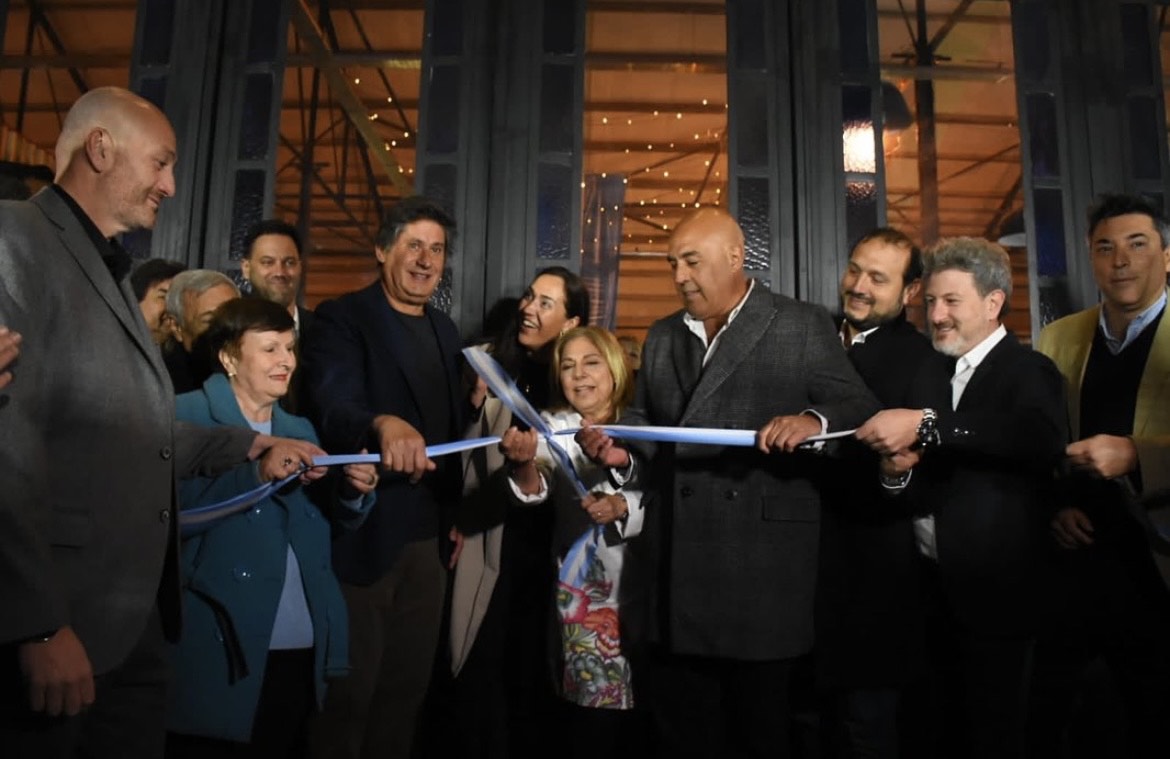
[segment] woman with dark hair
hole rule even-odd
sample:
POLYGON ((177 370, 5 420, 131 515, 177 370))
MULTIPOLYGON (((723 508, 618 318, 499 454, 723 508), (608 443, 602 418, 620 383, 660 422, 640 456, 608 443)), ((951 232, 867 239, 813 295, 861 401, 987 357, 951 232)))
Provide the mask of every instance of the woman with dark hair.
MULTIPOLYGON (((547 558, 552 539, 552 517, 547 509, 510 506, 501 486, 506 475, 503 454, 493 448, 476 451, 464 457, 464 495, 456 525, 466 538, 456 570, 452 597, 450 639, 456 716, 462 756, 540 755, 549 749, 557 701, 547 666, 547 634, 556 575, 547 558)), ((524 292, 513 320, 495 342, 486 347, 536 409, 549 405, 553 345, 562 333, 589 322, 589 293, 579 276, 560 266, 541 270, 524 292)), ((479 382, 471 400, 481 410, 468 436, 502 435, 515 424, 508 409, 479 382)))
MULTIPOLYGON (((330 565, 331 520, 355 527, 373 504, 377 475, 374 464, 353 464, 305 489, 295 481, 246 510, 186 530, 181 555, 185 611, 183 632, 174 659, 174 679, 169 690, 167 759, 190 757, 300 757, 304 750, 303 727, 311 710, 323 700, 327 679, 348 672, 348 636, 346 607, 330 565)), ((293 318, 284 307, 261 299, 232 299, 215 311, 206 339, 218 369, 199 389, 176 398, 177 419, 201 426, 232 425, 316 443, 318 438, 308 420, 285 413, 277 403, 287 393, 296 362, 293 318)), ((194 478, 180 483, 180 501, 184 509, 218 503, 261 485, 255 465, 246 465, 215 478, 194 478)))

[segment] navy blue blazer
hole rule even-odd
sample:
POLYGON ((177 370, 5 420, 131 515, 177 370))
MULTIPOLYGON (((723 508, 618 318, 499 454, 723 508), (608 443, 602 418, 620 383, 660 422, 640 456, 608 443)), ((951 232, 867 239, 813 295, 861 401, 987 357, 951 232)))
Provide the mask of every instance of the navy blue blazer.
MULTIPOLYGON (((364 447, 373 453, 381 449, 371 427, 375 416, 386 414, 400 417, 422 433, 426 412, 420 401, 426 397, 410 331, 393 312, 379 280, 368 287, 318 305, 314 321, 302 334, 302 357, 315 422, 326 449, 335 454, 355 452, 364 447)), ((405 543, 436 537, 433 525, 446 525, 463 488, 458 456, 437 460, 438 468, 413 485, 405 476, 383 475, 378 486, 378 498, 387 508, 376 509, 358 530, 338 536, 334 548, 334 568, 342 582, 368 586, 389 571, 405 543), (419 525, 430 525, 429 534, 421 534, 419 525), (430 513, 437 506, 443 514, 430 513)), ((424 310, 437 338, 448 386, 450 429, 443 440, 426 440, 431 445, 461 438, 466 425, 468 404, 460 389, 461 344, 457 329, 448 315, 428 306, 424 310)))

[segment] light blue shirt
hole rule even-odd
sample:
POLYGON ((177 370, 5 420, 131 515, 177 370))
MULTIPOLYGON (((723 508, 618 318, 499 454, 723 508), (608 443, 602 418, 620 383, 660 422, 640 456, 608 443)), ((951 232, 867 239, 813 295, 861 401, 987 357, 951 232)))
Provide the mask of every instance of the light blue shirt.
POLYGON ((1148 326, 1154 321, 1164 308, 1167 302, 1167 295, 1164 289, 1161 296, 1128 324, 1124 336, 1120 339, 1111 335, 1106 321, 1104 304, 1100 309, 1099 318, 1099 325, 1105 340, 1106 347, 1113 355, 1117 355, 1132 343, 1141 333, 1148 326))
MULTIPOLYGON (((298 561, 295 552, 290 544, 287 548, 284 580, 275 618, 269 646, 270 650, 304 649, 313 647, 314 643, 313 627, 298 561)), ((272 422, 255 422, 248 420, 249 425, 259 433, 271 436, 272 422)))

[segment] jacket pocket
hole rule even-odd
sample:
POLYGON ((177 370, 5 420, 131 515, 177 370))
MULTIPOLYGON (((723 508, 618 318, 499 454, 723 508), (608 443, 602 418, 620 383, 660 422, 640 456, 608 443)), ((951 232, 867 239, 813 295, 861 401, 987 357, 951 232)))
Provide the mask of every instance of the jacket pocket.
POLYGON ((820 506, 818 498, 803 496, 790 497, 774 496, 766 496, 761 498, 762 508, 762 517, 764 521, 818 522, 820 517, 820 506))

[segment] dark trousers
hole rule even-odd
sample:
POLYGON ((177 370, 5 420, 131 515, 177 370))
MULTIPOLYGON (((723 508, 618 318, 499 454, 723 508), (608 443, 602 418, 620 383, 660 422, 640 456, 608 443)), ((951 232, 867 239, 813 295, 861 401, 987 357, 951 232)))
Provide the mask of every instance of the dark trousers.
POLYGON ((565 734, 560 725, 563 712, 554 688, 554 655, 549 643, 556 639, 554 600, 556 575, 550 552, 552 541, 552 509, 528 508, 510 510, 503 533, 499 574, 472 649, 460 672, 452 683, 455 735, 449 740, 458 744, 460 758, 477 759, 545 757, 565 734))
POLYGON ((897 688, 871 688, 841 691, 823 699, 822 715, 825 755, 838 759, 896 759, 901 756, 899 730, 899 719, 902 693, 897 688))
POLYGON ((955 617, 946 594, 932 577, 931 599, 928 605, 927 635, 931 676, 921 722, 928 732, 923 739, 930 748, 927 755, 948 759, 1011 759, 1025 756, 1025 732, 1029 686, 1031 678, 1034 638, 1029 634, 995 634, 966 627, 955 617))
POLYGON ((1054 625, 1038 640, 1033 688, 1030 733, 1031 757, 1085 757, 1097 751, 1118 757, 1153 757, 1168 753, 1165 724, 1170 708, 1170 598, 1143 542, 1135 542, 1125 551, 1112 550, 1106 543, 1063 555, 1062 571, 1071 593, 1054 625), (1106 665, 1095 689, 1086 688, 1085 673, 1094 662, 1106 665), (1077 703, 1104 695, 1106 703, 1095 705, 1089 714, 1078 715, 1077 703), (1105 719, 1109 704, 1120 701, 1120 718, 1105 719), (1099 743, 1098 749, 1087 751, 1087 746, 1099 743))
POLYGON ((789 682, 792 660, 746 661, 719 658, 678 655, 659 650, 647 657, 646 696, 643 702, 649 706, 654 720, 654 744, 660 757, 764 757, 778 759, 790 756, 789 733, 789 682))
POLYGON ((562 723, 564 727, 564 735, 573 737, 562 744, 564 748, 557 752, 558 759, 645 759, 650 755, 648 715, 639 709, 624 710, 614 709, 588 708, 562 701, 562 723))
POLYGON ((315 759, 385 759, 389 757, 407 759, 412 753, 418 716, 429 686, 440 630, 447 573, 440 559, 437 539, 408 543, 388 573, 370 586, 341 585, 349 613, 351 674, 330 684, 323 711, 310 722, 309 755, 315 759))
POLYGON ((165 711, 169 664, 157 606, 150 616, 146 627, 127 659, 114 669, 95 677, 95 700, 92 706, 73 717, 50 717, 29 711, 27 686, 20 672, 14 645, 0 650, 3 660, 0 679, 0 752, 5 756, 43 759, 124 759, 162 759, 165 739, 165 711))
POLYGON ((306 723, 314 708, 314 649, 301 649, 268 651, 264 677, 254 720, 251 741, 246 743, 172 733, 167 734, 166 759, 302 759, 305 755, 306 723))

